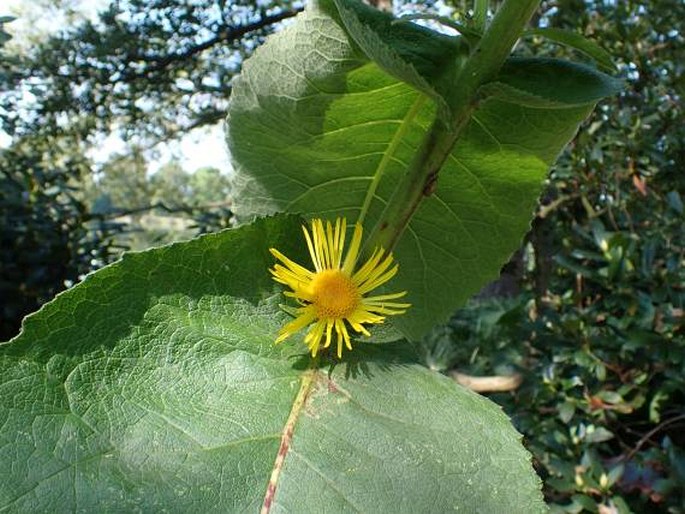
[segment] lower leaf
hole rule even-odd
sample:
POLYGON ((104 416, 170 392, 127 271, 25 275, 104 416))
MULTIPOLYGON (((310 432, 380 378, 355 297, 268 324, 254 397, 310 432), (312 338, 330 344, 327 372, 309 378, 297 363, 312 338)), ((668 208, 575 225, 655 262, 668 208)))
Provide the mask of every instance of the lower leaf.
POLYGON ((275 334, 288 317, 277 307, 281 297, 266 271, 273 261, 267 250, 272 245, 304 259, 299 218, 281 216, 183 243, 126 256, 123 260, 95 273, 27 319, 22 334, 0 348, 0 512, 130 511, 219 512, 287 510, 297 512, 390 511, 397 512, 436 511, 493 512, 505 506, 511 513, 543 511, 538 482, 516 432, 497 406, 416 364, 412 347, 405 342, 358 344, 343 364, 314 366, 300 340, 273 346, 275 334))

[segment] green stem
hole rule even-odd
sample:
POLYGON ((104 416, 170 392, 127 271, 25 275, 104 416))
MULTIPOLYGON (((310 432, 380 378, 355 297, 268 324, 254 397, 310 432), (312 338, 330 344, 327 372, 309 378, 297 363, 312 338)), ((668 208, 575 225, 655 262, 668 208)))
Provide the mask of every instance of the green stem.
POLYGON ((455 141, 454 133, 443 123, 436 119, 431 126, 409 166, 406 173, 402 177, 388 203, 378 223, 374 228, 365 246, 364 254, 378 247, 392 250, 424 197, 430 195, 435 184, 438 172, 451 150, 455 141))
POLYGON ((483 32, 485 28, 487 17, 487 13, 489 5, 489 0, 475 0, 474 11, 474 15, 473 19, 475 27, 478 31, 483 32))
POLYGON ((496 13, 492 21, 461 70, 453 88, 453 96, 447 99, 452 115, 449 123, 436 119, 425 136, 420 147, 393 193, 368 239, 366 250, 381 247, 392 250, 424 198, 431 195, 435 188, 438 173, 470 120, 472 112, 476 108, 480 86, 492 80, 507 58, 527 23, 537 8, 540 0, 505 0, 496 13))

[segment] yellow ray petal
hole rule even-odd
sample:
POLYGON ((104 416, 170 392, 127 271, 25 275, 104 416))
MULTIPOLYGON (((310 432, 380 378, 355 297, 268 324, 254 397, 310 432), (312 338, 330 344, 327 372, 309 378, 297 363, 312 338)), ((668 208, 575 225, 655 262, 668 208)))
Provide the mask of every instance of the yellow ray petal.
POLYGON ((312 237, 315 250, 322 270, 329 269, 330 267, 328 256, 328 244, 327 246, 325 231, 322 220, 318 219, 314 219, 312 222, 312 237))
POLYGON ((274 248, 270 248, 269 250, 271 254, 283 263, 288 268, 294 273, 309 278, 313 277, 313 273, 309 270, 291 260, 282 254, 281 252, 274 248))
POLYGON ((388 271, 383 274, 379 276, 374 276, 372 280, 371 277, 369 280, 359 287, 359 293, 363 295, 372 290, 375 289, 389 280, 394 277, 398 270, 399 266, 396 265, 388 271))
POLYGON ((372 255, 353 276, 353 280, 355 284, 359 285, 365 281, 373 270, 378 264, 383 256, 385 250, 381 249, 376 249, 372 255))
POLYGON ((345 251, 346 230, 347 224, 345 218, 339 218, 334 222, 312 219, 309 229, 303 225, 303 232, 315 271, 311 271, 289 259, 275 248, 270 250, 278 262, 269 270, 274 280, 290 288, 285 295, 296 300, 302 306, 297 311, 297 317, 280 329, 276 342, 280 342, 309 325, 304 340, 313 356, 317 355, 321 348, 329 348, 332 344, 334 329, 336 336, 336 355, 342 359, 343 348, 352 350, 350 330, 368 337, 370 333, 367 325, 383 323, 387 315, 396 315, 404 312, 411 304, 394 301, 405 296, 406 292, 391 293, 365 297, 364 295, 391 279, 398 272, 398 265, 394 263, 393 256, 380 248, 376 249, 371 256, 359 269, 355 271, 360 251, 363 230, 360 224, 355 224, 349 248, 345 251), (351 300, 340 305, 341 295, 348 295, 351 300))
POLYGON ((322 267, 319 261, 317 252, 316 252, 308 231, 306 226, 302 226, 303 230, 311 258, 317 272, 322 271, 322 267))
POLYGON ((302 309, 299 315, 292 321, 283 326, 280 330, 277 338, 275 342, 277 344, 294 334, 309 324, 316 319, 316 313, 314 308, 307 307, 302 309))
POLYGON ((363 230, 361 225, 357 223, 354 228, 353 237, 342 268, 343 272, 351 276, 355 266, 361 243, 362 234, 363 230))
POLYGON ((406 296, 407 292, 403 290, 403 292, 389 294, 373 296, 369 297, 364 297, 363 300, 364 303, 371 303, 375 302, 395 299, 400 298, 406 296))

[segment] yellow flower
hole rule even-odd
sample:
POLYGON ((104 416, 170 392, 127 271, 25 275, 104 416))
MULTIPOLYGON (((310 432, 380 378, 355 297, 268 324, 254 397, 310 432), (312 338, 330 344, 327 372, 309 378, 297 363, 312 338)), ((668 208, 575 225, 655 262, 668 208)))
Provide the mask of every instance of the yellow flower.
POLYGON ((285 295, 296 299, 301 306, 294 320, 282 327, 275 342, 280 343, 306 326, 311 325, 304 339, 314 357, 320 349, 321 341, 325 339, 323 347, 327 349, 331 345, 333 329, 337 337, 337 356, 341 359, 343 344, 352 351, 349 332, 346 323, 357 332, 369 336, 365 323, 382 323, 387 315, 403 314, 410 304, 389 301, 405 296, 406 292, 373 296, 364 296, 391 279, 397 272, 399 266, 393 264, 393 256, 379 247, 362 266, 356 269, 362 236, 362 228, 359 223, 355 224, 352 241, 343 262, 343 252, 346 234, 346 220, 338 218, 334 225, 315 218, 311 224, 311 233, 303 226, 304 234, 315 270, 311 271, 289 259, 276 249, 270 248, 271 253, 283 264, 277 264, 270 270, 275 280, 289 287, 292 291, 285 291, 285 295))

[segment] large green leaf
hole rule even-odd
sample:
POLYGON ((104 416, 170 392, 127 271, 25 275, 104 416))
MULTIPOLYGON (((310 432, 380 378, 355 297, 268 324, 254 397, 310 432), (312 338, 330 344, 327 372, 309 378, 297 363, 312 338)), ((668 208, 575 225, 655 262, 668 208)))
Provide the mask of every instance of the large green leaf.
POLYGON ((612 72, 616 72, 616 67, 610 54, 597 44, 578 33, 552 27, 528 29, 523 34, 524 37, 529 36, 540 36, 547 39, 573 48, 590 57, 595 60, 597 64, 607 71, 612 72))
MULTIPOLYGON (((249 59, 234 87, 226 136, 237 170, 236 210, 245 219, 253 215, 287 211, 330 217, 343 215, 355 221, 367 196, 371 204, 364 227, 373 227, 401 174, 409 163, 436 112, 433 102, 385 71, 349 41, 347 32, 313 3, 294 25, 274 36, 249 59)), ((435 193, 423 202, 396 250, 401 274, 387 287, 407 290, 413 308, 396 323, 408 337, 417 338, 444 319, 497 274, 526 232, 547 170, 596 102, 595 88, 585 88, 591 93, 583 104, 574 97, 574 105, 531 107, 492 98, 483 101, 441 172, 435 193)), ((567 83, 568 76, 545 76, 553 89, 555 79, 567 83)))
POLYGON ((274 347, 272 342, 280 324, 288 317, 277 308, 281 298, 266 269, 273 263, 267 249, 273 244, 299 260, 304 258, 299 219, 279 217, 187 242, 124 257, 122 261, 91 275, 26 320, 21 336, 0 348, 0 512, 257 512, 265 502, 276 512, 446 512, 494 512, 506 505, 509 512, 531 513, 543 510, 537 479, 515 432, 497 405, 414 363, 413 350, 405 343, 359 343, 342 365, 314 370, 300 340, 274 347))
POLYGON ((622 88, 622 81, 601 73, 586 65, 551 58, 510 58, 504 65, 494 81, 483 86, 480 90, 487 95, 493 95, 499 99, 531 107, 550 108, 560 108, 582 106, 613 94, 622 88))
POLYGON ((319 4, 325 12, 340 24, 350 38, 366 56, 386 72, 431 97, 440 107, 440 111, 447 120, 451 112, 445 99, 468 55, 469 46, 464 38, 445 35, 412 23, 399 23, 392 15, 369 6, 358 0, 320 0, 319 4))

